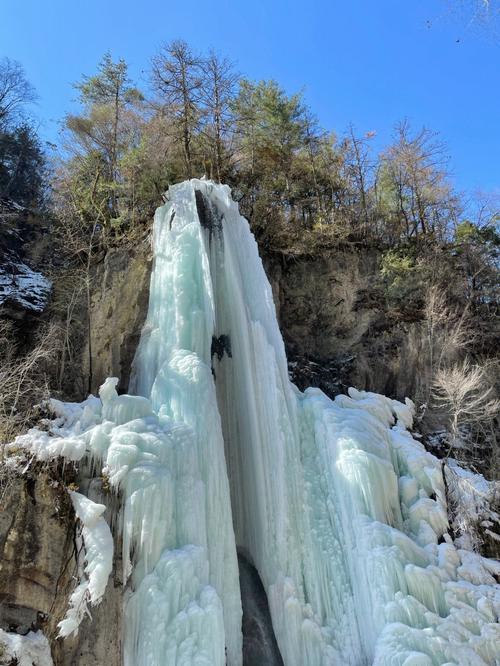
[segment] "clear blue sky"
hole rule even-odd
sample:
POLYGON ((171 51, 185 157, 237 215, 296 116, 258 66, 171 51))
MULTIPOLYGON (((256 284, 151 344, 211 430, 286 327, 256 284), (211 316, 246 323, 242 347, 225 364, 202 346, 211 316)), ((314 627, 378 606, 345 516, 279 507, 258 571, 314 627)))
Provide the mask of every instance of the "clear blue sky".
POLYGON ((126 59, 138 84, 146 75, 149 60, 162 41, 183 38, 199 51, 212 47, 236 62, 239 71, 251 78, 274 78, 290 92, 304 89, 306 99, 324 127, 342 133, 351 121, 359 132, 376 131, 376 148, 387 144, 393 124, 407 116, 415 127, 425 125, 440 132, 447 143, 457 187, 466 190, 500 190, 500 45, 487 30, 477 30, 467 14, 452 15, 450 6, 467 0, 312 0, 308 3, 295 0, 269 0, 204 2, 193 0, 0 0, 0 54, 19 60, 41 96, 35 112, 40 119, 42 136, 56 142, 59 120, 74 106, 72 84, 84 74, 92 74, 105 50, 126 59))

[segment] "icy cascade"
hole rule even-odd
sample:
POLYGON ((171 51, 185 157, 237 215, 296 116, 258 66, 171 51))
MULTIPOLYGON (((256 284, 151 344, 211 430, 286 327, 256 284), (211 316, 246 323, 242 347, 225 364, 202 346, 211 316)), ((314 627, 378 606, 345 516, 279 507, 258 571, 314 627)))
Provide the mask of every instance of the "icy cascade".
POLYGON ((500 599, 494 576, 500 575, 499 565, 454 547, 448 534, 443 479, 439 462, 410 436, 413 406, 355 390, 332 401, 315 388, 301 394, 289 381, 283 343, 276 320, 271 290, 258 255, 257 246, 227 187, 195 180, 169 188, 169 202, 156 212, 154 232, 155 261, 152 275, 149 313, 136 357, 131 389, 137 396, 117 395, 113 378, 101 386, 100 399, 92 398, 77 406, 51 401, 58 418, 49 431, 33 430, 16 442, 43 460, 61 455, 74 461, 89 456, 100 463, 111 487, 121 491, 123 507, 121 518, 125 574, 130 592, 126 605, 124 661, 127 666, 223 665, 241 663, 241 615, 235 543, 257 568, 268 596, 274 631, 285 666, 364 665, 387 666, 494 665, 498 656, 500 599))
POLYGON ((267 590, 277 640, 286 666, 312 664, 392 664, 493 663, 498 647, 498 600, 492 578, 479 557, 455 550, 448 536, 443 483, 439 464, 405 431, 412 423, 412 406, 356 391, 332 401, 313 388, 300 395, 288 378, 286 359, 270 288, 247 223, 240 215, 228 188, 203 181, 193 181, 170 188, 169 202, 157 212, 154 242, 156 260, 151 286, 150 312, 137 357, 134 390, 150 398, 159 414, 188 422, 206 443, 214 437, 210 422, 200 411, 200 395, 184 384, 192 353, 206 365, 212 363, 223 430, 237 546, 254 562, 267 590))

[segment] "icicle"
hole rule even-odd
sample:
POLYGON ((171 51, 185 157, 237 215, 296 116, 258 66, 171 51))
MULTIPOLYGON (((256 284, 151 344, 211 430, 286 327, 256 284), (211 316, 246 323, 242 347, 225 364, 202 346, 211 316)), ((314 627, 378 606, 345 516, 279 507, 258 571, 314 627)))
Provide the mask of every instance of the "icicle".
POLYGON ((241 610, 236 559, 236 545, 257 569, 267 592, 273 626, 285 666, 355 665, 373 663, 379 666, 493 665, 498 657, 500 596, 494 564, 454 547, 448 531, 444 486, 440 464, 410 433, 415 406, 353 389, 332 401, 316 388, 302 394, 289 382, 284 347, 278 326, 271 291, 248 223, 241 217, 227 187, 195 179, 169 188, 168 202, 156 212, 149 312, 134 363, 131 391, 137 396, 117 396, 113 378, 101 386, 100 401, 90 398, 79 406, 53 404, 59 416, 51 434, 34 430, 16 442, 43 460, 62 455, 76 461, 87 455, 102 462, 103 471, 123 499, 122 524, 125 574, 130 590, 126 608, 124 661, 127 666, 217 665, 241 665, 241 610))
POLYGON ((102 515, 106 509, 104 505, 96 503, 77 492, 69 491, 76 515, 82 524, 83 557, 85 564, 80 576, 80 582, 70 597, 69 608, 64 619, 59 624, 59 636, 64 638, 72 634, 77 634, 80 623, 86 614, 90 616, 88 604, 94 606, 100 603, 104 595, 109 576, 112 570, 114 545, 110 529, 102 515))

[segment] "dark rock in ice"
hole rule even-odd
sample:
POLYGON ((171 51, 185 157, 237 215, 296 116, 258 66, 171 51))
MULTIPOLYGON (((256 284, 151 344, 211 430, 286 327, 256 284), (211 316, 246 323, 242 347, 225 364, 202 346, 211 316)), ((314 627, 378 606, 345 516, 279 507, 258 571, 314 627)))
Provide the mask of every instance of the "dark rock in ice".
POLYGON ((258 573, 254 566, 240 553, 238 557, 239 571, 243 613, 242 627, 243 639, 243 666, 283 666, 283 661, 275 637, 269 609, 267 596, 258 573))

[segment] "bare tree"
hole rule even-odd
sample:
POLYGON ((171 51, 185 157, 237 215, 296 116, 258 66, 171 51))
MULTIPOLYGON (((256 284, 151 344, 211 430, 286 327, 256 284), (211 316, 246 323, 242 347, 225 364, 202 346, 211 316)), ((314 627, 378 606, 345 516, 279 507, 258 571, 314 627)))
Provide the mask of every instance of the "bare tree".
POLYGON ((349 135, 347 141, 346 162, 351 180, 355 187, 365 234, 367 233, 370 222, 368 200, 368 193, 373 165, 370 158, 368 141, 373 135, 373 133, 367 133, 364 138, 358 137, 355 133, 352 123, 349 128, 349 135))
POLYGON ((428 375, 432 380, 439 371, 455 362, 472 346, 475 336, 469 325, 467 309, 463 309, 459 312, 448 305, 446 295, 442 289, 434 285, 427 290, 424 311, 424 328, 425 334, 423 338, 427 347, 427 353, 429 366, 428 375))
POLYGON ((457 210, 457 199, 453 192, 449 182, 447 169, 448 159, 444 145, 434 133, 425 128, 412 134, 408 121, 403 121, 396 126, 395 141, 382 156, 382 167, 386 182, 386 189, 390 191, 394 209, 393 214, 399 218, 399 224, 407 237, 422 235, 433 233, 443 239, 455 221, 457 210))
MULTIPOLYGON (((52 324, 42 328, 33 347, 25 352, 19 352, 16 332, 12 325, 4 318, 0 323, 0 444, 6 444, 17 434, 26 428, 33 413, 33 408, 40 400, 48 395, 48 379, 50 363, 55 359, 59 342, 59 337, 56 329, 52 324)), ((3 455, 3 445, 0 454, 3 455)))
MULTIPOLYGON (((212 51, 207 58, 202 61, 203 78, 201 88, 201 99, 206 112, 205 134, 208 138, 215 165, 215 175, 220 183, 228 169, 228 139, 234 125, 234 119, 231 109, 231 103, 235 94, 235 87, 239 77, 234 70, 233 65, 228 59, 221 57, 212 51)), ((210 178, 214 174, 210 173, 210 178)))
POLYGON ((422 320, 417 326, 409 328, 400 356, 406 366, 405 379, 412 378, 410 384, 404 384, 404 392, 410 391, 424 410, 421 416, 426 418, 426 427, 436 427, 436 416, 441 425, 441 409, 435 410, 434 392, 435 388, 434 384, 437 374, 462 361, 473 347, 476 336, 471 324, 468 309, 450 305, 445 291, 437 285, 432 285, 425 292, 425 303, 422 320))
POLYGON ((469 218, 460 222, 456 229, 454 238, 457 258, 463 271, 464 292, 473 310, 477 313, 481 312, 491 318, 492 324, 497 319, 499 299, 498 280, 498 254, 500 210, 500 194, 494 193, 486 194, 478 193, 468 205, 469 218))
MULTIPOLYGON (((70 267, 68 274, 73 274, 75 282, 62 301, 69 299, 66 315, 71 319, 80 293, 85 292, 88 348, 88 392, 91 392, 92 384, 93 361, 91 332, 92 328, 92 291, 95 274, 93 270, 93 264, 96 252, 100 246, 100 237, 103 232, 106 220, 103 215, 104 201, 99 198, 98 183, 103 176, 97 165, 93 178, 93 184, 89 196, 90 205, 94 212, 94 217, 90 222, 82 218, 79 201, 74 188, 68 187, 63 165, 56 174, 54 193, 54 209, 57 215, 57 225, 54 230, 54 238, 70 267)), ((61 365, 65 363, 66 356, 69 351, 65 344, 61 349, 61 365)))
POLYGON ((443 464, 443 473, 446 484, 446 497, 451 529, 455 536, 461 536, 461 546, 468 550, 476 551, 487 557, 498 558, 498 541, 500 525, 500 517, 498 510, 500 495, 500 483, 495 481, 487 483, 483 478, 481 483, 477 483, 478 477, 471 472, 465 472, 461 466, 450 462, 443 464))
POLYGON ((14 60, 5 57, 0 60, 0 127, 5 127, 13 118, 17 114, 22 110, 25 105, 36 101, 36 94, 33 86, 27 81, 24 70, 21 64, 14 60))
POLYGON ((456 21, 460 29, 472 30, 473 32, 480 33, 498 42, 500 35, 500 0, 445 0, 448 11, 448 15, 456 21))
POLYGON ((192 143, 193 135, 200 123, 200 99, 202 84, 201 60, 190 48, 186 42, 177 40, 162 46, 161 51, 152 59, 152 85, 160 97, 162 105, 167 112, 175 118, 178 131, 178 137, 182 144, 184 153, 186 172, 188 178, 193 177, 193 166, 192 143))
POLYGON ((326 146, 330 145, 329 136, 325 131, 320 128, 317 118, 306 108, 304 111, 303 124, 304 122, 304 141, 307 158, 310 167, 310 171, 316 204, 318 219, 325 220, 325 215, 326 207, 328 196, 326 197, 320 182, 322 173, 322 155, 326 146))
POLYGON ((487 366, 475 365, 467 359, 450 367, 439 370, 436 375, 434 382, 434 395, 437 402, 443 406, 450 416, 450 443, 448 454, 449 455, 453 447, 459 442, 461 425, 471 428, 486 429, 491 432, 495 431, 492 426, 500 411, 500 401, 495 394, 495 388, 489 380, 487 366))

